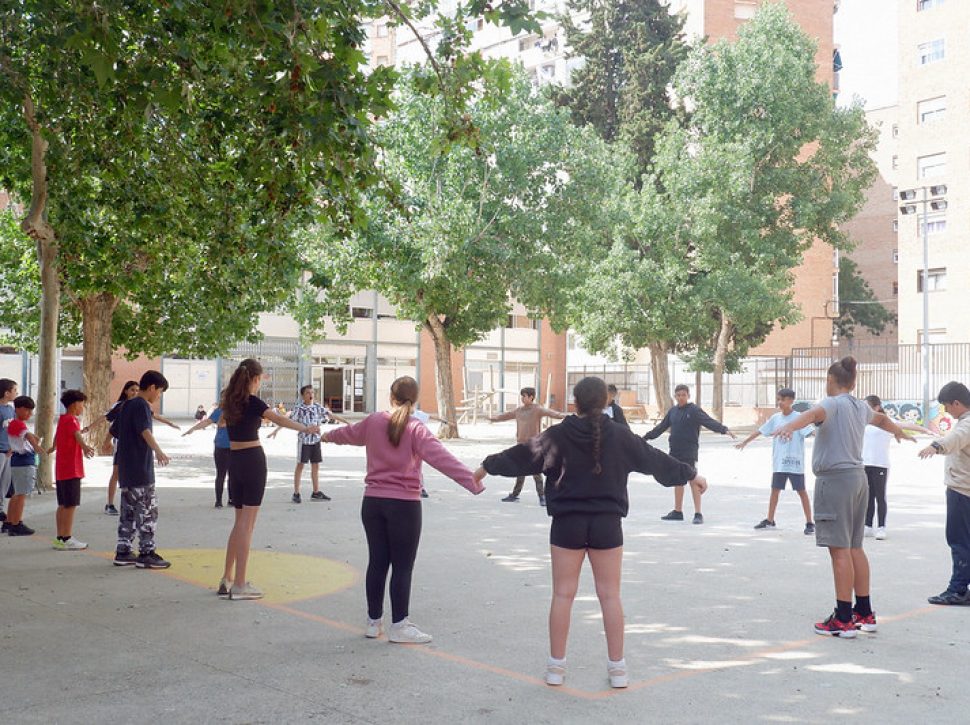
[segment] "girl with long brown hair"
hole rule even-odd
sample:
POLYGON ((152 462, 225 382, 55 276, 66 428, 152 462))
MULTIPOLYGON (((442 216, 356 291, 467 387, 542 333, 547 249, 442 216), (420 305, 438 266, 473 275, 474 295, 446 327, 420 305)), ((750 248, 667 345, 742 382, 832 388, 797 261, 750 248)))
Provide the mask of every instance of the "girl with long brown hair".
POLYGON ((546 675, 547 685, 560 685, 564 683, 566 647, 572 609, 583 561, 589 558, 602 611, 608 651, 607 673, 612 687, 627 687, 628 678, 624 656, 624 618, 620 592, 623 545, 622 519, 628 512, 627 478, 632 471, 651 474, 664 486, 691 485, 702 494, 708 485, 691 464, 681 462, 656 449, 622 425, 614 422, 603 411, 607 403, 607 386, 602 379, 587 376, 574 387, 576 413, 533 439, 486 458, 474 476, 480 480, 487 474, 511 477, 543 473, 546 477, 546 509, 552 520, 550 535, 553 593, 549 617, 550 654, 546 675))
POLYGON ((426 462, 474 494, 480 494, 484 489, 469 469, 452 455, 420 420, 413 417, 418 395, 418 385, 413 378, 405 376, 394 380, 390 392, 391 412, 375 412, 359 423, 328 432, 323 435, 323 442, 366 447, 367 469, 361 515, 368 545, 369 558, 365 583, 368 614, 366 636, 374 639, 381 635, 385 587, 389 570, 392 623, 387 635, 390 642, 419 644, 430 642, 432 637, 418 629, 409 619, 411 580, 421 532, 421 463, 426 462))
POLYGON ((245 359, 236 369, 223 393, 220 407, 229 439, 230 448, 228 469, 230 498, 235 509, 235 522, 228 539, 224 572, 218 591, 219 595, 234 600, 260 599, 264 594, 245 579, 254 526, 265 489, 267 473, 266 458, 259 439, 259 430, 264 419, 281 426, 307 433, 320 431, 318 426, 305 426, 277 413, 257 396, 263 377, 263 368, 257 359, 245 359))

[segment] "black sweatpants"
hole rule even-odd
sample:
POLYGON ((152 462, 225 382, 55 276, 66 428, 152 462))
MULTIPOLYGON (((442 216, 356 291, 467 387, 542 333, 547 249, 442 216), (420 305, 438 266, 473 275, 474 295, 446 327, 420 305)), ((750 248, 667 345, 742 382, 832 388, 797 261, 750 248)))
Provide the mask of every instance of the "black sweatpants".
POLYGON ((888 468, 873 466, 865 466, 869 491, 868 506, 864 525, 871 527, 878 507, 878 527, 884 527, 886 523, 887 509, 886 491, 888 476, 888 468))
POLYGON ((228 470, 230 449, 226 448, 214 447, 214 460, 216 468, 215 489, 216 502, 221 503, 223 498, 224 484, 228 470))
POLYGON ((364 496, 362 504, 361 517, 368 543, 369 557, 365 581, 368 615, 371 619, 381 619, 383 612, 384 595, 388 572, 390 568, 390 594, 393 623, 399 622, 408 616, 412 573, 420 538, 422 519, 421 502, 364 496))

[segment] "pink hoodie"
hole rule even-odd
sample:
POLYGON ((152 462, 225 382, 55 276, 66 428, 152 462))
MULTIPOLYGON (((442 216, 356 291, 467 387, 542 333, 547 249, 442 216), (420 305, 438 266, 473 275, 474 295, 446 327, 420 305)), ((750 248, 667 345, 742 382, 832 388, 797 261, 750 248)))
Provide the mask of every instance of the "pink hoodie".
POLYGON ((410 419, 397 447, 393 446, 388 437, 389 412, 378 412, 370 415, 359 423, 327 432, 323 436, 323 441, 343 445, 366 446, 367 466, 365 496, 407 500, 420 500, 421 484, 420 468, 422 460, 475 494, 484 492, 484 486, 474 480, 472 472, 448 451, 426 426, 414 417, 410 419))

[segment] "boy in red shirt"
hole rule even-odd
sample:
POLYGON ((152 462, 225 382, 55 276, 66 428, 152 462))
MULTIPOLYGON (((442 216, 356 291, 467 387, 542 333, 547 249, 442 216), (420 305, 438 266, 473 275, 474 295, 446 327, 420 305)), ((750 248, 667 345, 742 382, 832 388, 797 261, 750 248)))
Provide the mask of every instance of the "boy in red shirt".
POLYGON ((60 416, 56 430, 54 445, 48 452, 56 451, 55 473, 56 491, 58 506, 56 516, 57 537, 52 543, 54 549, 65 551, 82 550, 87 548, 87 544, 79 541, 72 536, 73 522, 76 508, 80 502, 81 479, 84 475, 83 457, 93 457, 96 451, 83 440, 80 423, 78 418, 83 412, 86 395, 79 390, 67 390, 61 397, 61 402, 67 412, 60 416))
POLYGON ((11 485, 7 494, 10 498, 8 518, 2 529, 12 536, 28 536, 34 534, 34 530, 23 524, 23 514, 26 497, 33 490, 36 478, 35 451, 40 451, 42 447, 41 442, 28 428, 26 423, 32 415, 35 407, 34 401, 29 396, 20 396, 14 399, 15 418, 9 422, 7 430, 10 446, 11 485))

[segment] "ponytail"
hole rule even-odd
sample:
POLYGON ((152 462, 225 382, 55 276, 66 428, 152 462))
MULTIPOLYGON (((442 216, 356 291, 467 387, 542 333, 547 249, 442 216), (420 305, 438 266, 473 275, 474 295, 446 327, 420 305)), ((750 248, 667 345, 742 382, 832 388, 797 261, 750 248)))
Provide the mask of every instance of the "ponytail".
POLYGON ((826 373, 832 377, 839 387, 846 389, 851 389, 855 386, 857 371, 857 362, 853 356, 846 356, 831 365, 826 373))
POLYGON ((252 381, 262 376, 264 370, 258 360, 250 358, 242 361, 232 375, 228 384, 223 392, 220 404, 223 416, 227 425, 234 424, 241 418, 248 404, 252 381))
POLYGON ((408 376, 402 376, 392 383, 390 391, 392 400, 395 406, 388 424, 388 437, 391 444, 397 447, 414 411, 418 394, 418 386, 416 381, 408 376))
POLYGON ((601 456, 602 413, 607 401, 607 386, 602 379, 595 377, 587 377, 580 380, 576 385, 573 392, 578 414, 588 417, 593 428, 593 456, 595 465, 592 472, 596 475, 602 474, 601 456))

